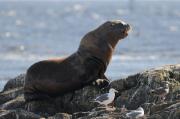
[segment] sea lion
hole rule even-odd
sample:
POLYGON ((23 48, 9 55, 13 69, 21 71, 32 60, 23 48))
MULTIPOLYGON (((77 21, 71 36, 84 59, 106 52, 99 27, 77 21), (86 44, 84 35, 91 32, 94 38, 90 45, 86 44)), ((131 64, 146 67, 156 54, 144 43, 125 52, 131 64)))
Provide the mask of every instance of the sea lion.
POLYGON ((129 30, 131 26, 120 20, 116 20, 114 21, 108 21, 103 24, 96 29, 86 34, 82 39, 79 47, 77 51, 73 54, 66 58, 60 59, 54 59, 41 61, 34 64, 28 69, 26 74, 24 88, 24 96, 26 101, 33 100, 41 99, 45 97, 52 97, 57 96, 83 88, 83 87, 91 84, 98 79, 100 79, 101 83, 98 82, 98 85, 105 86, 109 84, 108 80, 104 74, 112 56, 115 47, 119 40, 125 38, 128 34, 129 30))

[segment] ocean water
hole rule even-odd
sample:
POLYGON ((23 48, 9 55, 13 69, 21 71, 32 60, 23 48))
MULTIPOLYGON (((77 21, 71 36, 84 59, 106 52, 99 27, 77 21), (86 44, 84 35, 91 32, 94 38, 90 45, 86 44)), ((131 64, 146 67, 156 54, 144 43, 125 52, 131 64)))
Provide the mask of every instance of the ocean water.
POLYGON ((115 19, 121 19, 132 25, 132 30, 127 38, 119 42, 114 53, 112 60, 107 70, 106 75, 111 79, 117 79, 123 77, 152 68, 168 64, 173 64, 180 63, 180 9, 178 0, 174 2, 154 1, 125 1, 120 0, 118 1, 88 1, 46 2, 0 2, 0 89, 7 81, 7 79, 14 77, 22 73, 25 73, 28 67, 34 63, 41 60, 54 57, 62 57, 67 56, 76 51, 82 37, 88 32, 94 29, 105 21, 115 19))

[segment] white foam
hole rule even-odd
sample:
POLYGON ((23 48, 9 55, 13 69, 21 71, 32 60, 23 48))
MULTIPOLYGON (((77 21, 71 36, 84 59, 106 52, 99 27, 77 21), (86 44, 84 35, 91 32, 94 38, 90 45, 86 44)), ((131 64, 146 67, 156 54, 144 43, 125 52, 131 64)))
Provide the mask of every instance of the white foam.
POLYGON ((178 27, 176 26, 169 26, 169 31, 173 32, 177 32, 178 31, 178 27))
POLYGON ((96 13, 92 13, 91 15, 94 20, 96 20, 100 19, 100 15, 96 13))
POLYGON ((8 53, 4 54, 0 54, 0 59, 3 60, 9 60, 24 61, 31 61, 42 60, 46 59, 57 58, 57 56, 50 56, 42 55, 28 54, 19 54, 11 53, 8 53))
POLYGON ((25 23, 21 20, 19 19, 18 18, 15 22, 17 26, 20 26, 24 24, 25 23))
POLYGON ((142 56, 138 55, 140 56, 132 55, 114 55, 112 58, 113 61, 120 60, 154 60, 158 59, 158 56, 152 55, 145 56, 141 55, 142 56))
MULTIPOLYGON (((0 59, 3 60, 16 60, 23 61, 27 60, 29 61, 40 60, 52 58, 59 58, 59 56, 53 55, 44 55, 32 54, 28 54, 12 53, 1 53, 0 55, 0 59)), ((148 56, 141 55, 137 56, 133 55, 113 55, 112 60, 112 61, 127 60, 155 60, 159 59, 159 57, 155 55, 146 55, 148 56)), ((65 57, 64 55, 60 57, 65 57)), ((23 46, 22 49, 24 48, 23 46)))
POLYGON ((73 6, 73 10, 78 12, 79 11, 83 11, 85 9, 83 5, 79 4, 74 4, 73 6))
POLYGON ((16 16, 16 11, 15 10, 11 10, 6 13, 7 16, 12 16, 10 17, 16 16))

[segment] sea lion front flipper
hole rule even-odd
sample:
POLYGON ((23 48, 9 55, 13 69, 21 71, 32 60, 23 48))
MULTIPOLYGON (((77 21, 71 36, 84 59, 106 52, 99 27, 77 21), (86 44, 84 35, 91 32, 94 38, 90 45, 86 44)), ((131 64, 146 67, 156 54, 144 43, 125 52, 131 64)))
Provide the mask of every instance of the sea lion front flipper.
POLYGON ((110 80, 103 74, 102 78, 98 79, 97 80, 93 82, 93 86, 94 85, 100 88, 105 88, 109 86, 110 82, 110 80))

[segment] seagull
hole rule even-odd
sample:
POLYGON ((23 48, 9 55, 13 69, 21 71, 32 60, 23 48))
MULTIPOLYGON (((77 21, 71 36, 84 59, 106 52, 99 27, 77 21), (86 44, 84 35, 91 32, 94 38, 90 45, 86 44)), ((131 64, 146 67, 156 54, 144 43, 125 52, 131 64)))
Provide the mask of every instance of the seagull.
POLYGON ((159 97, 161 99, 159 100, 164 100, 166 95, 169 93, 169 82, 165 82, 164 87, 160 87, 150 91, 150 93, 154 95, 159 97))
POLYGON ((96 100, 95 98, 93 102, 96 102, 100 104, 105 106, 106 107, 109 105, 107 104, 111 104, 114 100, 115 96, 115 92, 119 92, 118 91, 112 88, 109 90, 109 93, 103 94, 97 97, 96 96, 96 100))
POLYGON ((126 116, 131 119, 136 119, 144 116, 144 109, 141 107, 138 108, 138 109, 130 111, 129 113, 126 113, 126 116))

